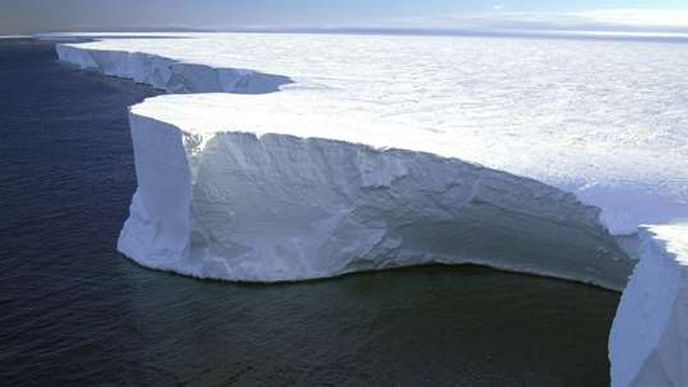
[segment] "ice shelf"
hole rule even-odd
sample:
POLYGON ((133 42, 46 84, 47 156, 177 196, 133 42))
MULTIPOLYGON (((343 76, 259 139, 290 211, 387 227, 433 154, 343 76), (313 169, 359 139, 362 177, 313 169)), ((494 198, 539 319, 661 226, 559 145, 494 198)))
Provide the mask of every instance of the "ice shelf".
POLYGON ((539 39, 248 34, 195 34, 161 39, 110 39, 82 44, 61 44, 56 48, 61 59, 108 74, 133 79, 178 94, 154 97, 130 109, 138 185, 118 249, 142 265, 207 278, 265 282, 325 277, 356 271, 425 263, 472 263, 581 281, 621 290, 636 260, 640 261, 623 296, 610 338, 611 373, 613 386, 682 385, 688 383, 682 352, 686 346, 681 321, 686 317, 683 295, 688 222, 688 83, 682 71, 688 64, 688 51, 678 44, 602 41, 554 41, 539 39))

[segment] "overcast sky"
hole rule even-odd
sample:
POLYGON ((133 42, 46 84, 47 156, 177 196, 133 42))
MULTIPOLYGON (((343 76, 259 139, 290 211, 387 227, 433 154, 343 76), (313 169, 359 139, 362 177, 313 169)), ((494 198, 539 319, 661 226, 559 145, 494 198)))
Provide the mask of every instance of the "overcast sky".
POLYGON ((0 34, 60 31, 97 31, 137 29, 175 28, 223 29, 227 30, 258 26, 269 28, 293 27, 362 26, 375 26, 412 19, 421 24, 426 20, 430 23, 457 15, 460 23, 462 15, 485 13, 498 17, 502 15, 522 15, 526 13, 538 13, 540 18, 557 18, 567 14, 591 11, 634 9, 634 19, 643 19, 643 13, 638 16, 637 10, 652 9, 661 11, 653 15, 654 19, 666 17, 679 25, 683 19, 688 25, 688 13, 676 14, 671 11, 688 11, 688 0, 673 1, 669 0, 597 0, 562 1, 550 0, 499 0, 495 2, 470 0, 115 0, 0 0, 0 34))

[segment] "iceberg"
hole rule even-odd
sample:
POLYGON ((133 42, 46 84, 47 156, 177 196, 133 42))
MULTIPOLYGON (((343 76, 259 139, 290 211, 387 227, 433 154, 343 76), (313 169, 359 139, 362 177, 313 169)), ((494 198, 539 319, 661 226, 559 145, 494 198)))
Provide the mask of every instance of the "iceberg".
POLYGON ((152 85, 171 92, 131 107, 130 116, 138 185, 117 249, 143 265, 204 278, 268 282, 328 277, 358 271, 427 263, 476 263, 504 269, 576 280, 624 291, 610 337, 611 376, 613 386, 688 384, 683 358, 684 264, 688 234, 688 97, 681 68, 688 64, 688 53, 681 45, 604 41, 561 41, 484 38, 261 34, 197 34, 159 39, 107 39, 86 43, 56 45, 60 59, 86 68, 152 85))

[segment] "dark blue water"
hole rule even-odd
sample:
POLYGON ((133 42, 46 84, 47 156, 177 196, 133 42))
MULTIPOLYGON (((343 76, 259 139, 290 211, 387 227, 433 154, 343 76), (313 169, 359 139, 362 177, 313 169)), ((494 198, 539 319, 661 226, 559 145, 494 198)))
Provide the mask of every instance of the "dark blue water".
POLYGON ((428 267, 355 275, 339 279, 275 286, 243 285, 195 280, 139 267, 115 252, 115 242, 136 183, 126 113, 127 106, 157 93, 150 88, 82 71, 56 61, 51 43, 0 39, 0 385, 299 385, 348 385, 587 386, 608 385, 607 335, 618 300, 618 294, 574 283, 499 272, 477 267, 428 267))

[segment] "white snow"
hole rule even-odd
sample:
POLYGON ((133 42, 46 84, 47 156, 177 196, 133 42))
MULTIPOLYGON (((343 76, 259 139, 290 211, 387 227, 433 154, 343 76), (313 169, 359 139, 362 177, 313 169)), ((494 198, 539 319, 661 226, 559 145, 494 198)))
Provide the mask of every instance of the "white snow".
POLYGON ((184 38, 111 40, 58 46, 59 57, 84 67, 144 82, 174 93, 198 93, 155 97, 131 108, 131 123, 139 185, 118 249, 142 264, 196 276, 251 281, 292 280, 330 276, 352 271, 431 262, 470 262, 588 282, 621 289, 632 264, 609 234, 634 235, 640 242, 625 251, 641 260, 623 297, 610 340, 613 385, 686 385, 688 367, 679 359, 686 342, 680 322, 686 315, 683 296, 688 214, 688 130, 688 52, 682 44, 612 41, 390 36, 243 34, 194 34, 184 38))

